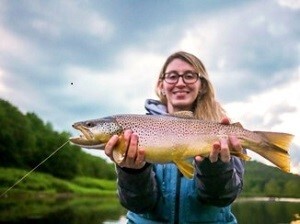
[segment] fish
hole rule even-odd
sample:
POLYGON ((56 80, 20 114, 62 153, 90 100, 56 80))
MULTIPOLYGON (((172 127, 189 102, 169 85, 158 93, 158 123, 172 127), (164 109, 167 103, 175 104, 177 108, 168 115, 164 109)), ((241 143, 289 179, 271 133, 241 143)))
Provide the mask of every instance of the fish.
MULTIPOLYGON (((78 136, 70 137, 70 142, 83 148, 104 150, 106 144, 113 135, 118 135, 119 139, 117 144, 113 150, 113 157, 116 164, 120 164, 126 156, 126 147, 124 137, 124 131, 129 128, 139 136, 138 147, 143 147, 145 150, 145 161, 149 163, 157 163, 161 164, 174 163, 185 177, 191 179, 195 171, 192 158, 196 156, 208 157, 212 149, 213 144, 223 138, 233 135, 238 138, 243 149, 252 150, 272 163, 280 169, 286 172, 290 172, 290 157, 288 151, 294 135, 287 133, 260 131, 251 131, 243 128, 240 123, 226 124, 198 119, 194 117, 192 112, 186 111, 182 111, 173 114, 161 115, 121 114, 114 115, 101 118, 77 122, 71 125, 82 133, 78 136)), ((244 150, 240 152, 230 149, 230 154, 238 157, 246 161, 251 159, 244 150)))

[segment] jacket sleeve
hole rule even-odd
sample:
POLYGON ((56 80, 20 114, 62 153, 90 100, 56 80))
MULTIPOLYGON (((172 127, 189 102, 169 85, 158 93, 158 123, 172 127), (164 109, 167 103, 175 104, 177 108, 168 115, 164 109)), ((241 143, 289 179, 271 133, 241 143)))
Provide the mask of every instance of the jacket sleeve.
POLYGON ((126 168, 122 168, 116 165, 117 177, 118 175, 117 184, 118 194, 120 202, 125 208, 133 212, 138 213, 144 213, 151 210, 154 206, 157 200, 158 195, 157 190, 157 185, 154 172, 151 164, 146 164, 144 168, 138 170, 126 168))
POLYGON ((244 162, 240 159, 238 157, 232 156, 229 163, 225 163, 219 160, 215 163, 211 163, 207 158, 201 162, 196 164, 196 182, 198 189, 199 194, 199 198, 202 202, 207 204, 221 207, 226 206, 232 203, 236 198, 241 191, 243 186, 244 162))

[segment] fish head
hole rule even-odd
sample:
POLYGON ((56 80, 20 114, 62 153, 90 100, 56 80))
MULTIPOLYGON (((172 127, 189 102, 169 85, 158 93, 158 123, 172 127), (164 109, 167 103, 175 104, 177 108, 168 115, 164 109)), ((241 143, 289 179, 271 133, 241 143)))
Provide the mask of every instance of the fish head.
POLYGON ((123 132, 123 128, 119 125, 114 117, 107 117, 105 118, 97 119, 77 122, 72 125, 72 127, 80 131, 81 135, 75 137, 71 137, 70 140, 72 143, 81 147, 91 149, 101 149, 103 150, 106 144, 111 137, 116 134, 118 135, 122 133, 123 132))

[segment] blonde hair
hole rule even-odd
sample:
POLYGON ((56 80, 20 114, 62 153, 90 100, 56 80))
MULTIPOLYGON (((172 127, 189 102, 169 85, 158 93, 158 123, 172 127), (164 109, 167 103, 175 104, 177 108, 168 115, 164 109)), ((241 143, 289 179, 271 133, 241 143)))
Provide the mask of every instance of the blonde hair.
POLYGON ((193 66, 195 70, 199 75, 201 82, 202 87, 200 92, 197 98, 194 103, 193 107, 193 111, 195 118, 213 121, 217 121, 219 122, 222 118, 226 116, 226 112, 216 100, 215 95, 214 89, 210 80, 209 79, 208 74, 202 62, 195 56, 187 52, 179 51, 169 56, 165 62, 163 66, 159 75, 156 87, 156 93, 162 103, 165 105, 167 104, 167 100, 165 96, 161 94, 162 86, 163 79, 165 71, 170 62, 176 59, 180 59, 188 63, 193 66))

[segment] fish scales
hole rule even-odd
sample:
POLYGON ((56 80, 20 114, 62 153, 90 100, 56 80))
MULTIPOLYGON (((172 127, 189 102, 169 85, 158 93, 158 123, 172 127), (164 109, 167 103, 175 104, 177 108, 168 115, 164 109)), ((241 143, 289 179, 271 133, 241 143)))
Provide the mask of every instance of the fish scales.
MULTIPOLYGON (((195 170, 189 158, 197 156, 208 156, 212 149, 212 145, 221 138, 226 138, 231 135, 235 136, 240 140, 242 147, 252 150, 270 161, 284 171, 289 172, 290 168, 290 158, 288 153, 289 147, 294 136, 286 133, 255 131, 251 131, 243 128, 239 123, 228 125, 196 119, 188 112, 181 112, 171 115, 116 115, 100 119, 78 122, 72 126, 81 131, 83 135, 69 139, 74 144, 87 148, 104 149, 105 145, 112 135, 117 134, 119 137, 119 144, 113 151, 114 160, 120 164, 126 155, 126 148, 123 134, 125 129, 130 129, 139 135, 139 146, 145 149, 145 160, 152 163, 167 163, 171 162, 175 163, 184 176, 191 179, 195 170)), ((231 154, 245 160, 250 158, 242 152, 231 151, 231 154)))
MULTIPOLYGON (((135 132, 140 136, 139 141, 139 146, 148 148, 152 147, 152 150, 156 150, 160 155, 165 153, 164 150, 178 150, 182 149, 190 153, 185 153, 186 157, 204 154, 207 156, 210 153, 211 147, 207 148, 206 145, 211 145, 220 138, 220 137, 238 133, 244 139, 249 131, 243 130, 234 126, 221 125, 221 124, 202 121, 194 119, 182 120, 182 118, 172 117, 165 118, 165 116, 157 117, 152 117, 146 120, 145 120, 143 115, 140 119, 144 121, 137 124, 132 123, 128 126, 124 125, 135 132), (168 142, 164 140, 168 138, 168 142), (220 128, 224 126, 223 129, 220 128)), ((123 119, 127 121, 129 117, 117 117, 116 119, 121 126, 123 126, 123 119)), ((261 136, 250 132, 253 136, 252 138, 259 142, 261 136)), ((146 152, 146 159, 152 160, 151 156, 146 152)), ((182 152, 177 154, 183 154, 182 152)))
POLYGON ((183 141, 190 138, 202 139, 209 136, 216 136, 216 138, 225 135, 235 135, 241 138, 245 139, 249 138, 256 142, 261 142, 261 136, 253 132, 243 129, 239 126, 231 125, 223 125, 218 123, 212 122, 207 122, 203 120, 193 119, 184 119, 179 117, 156 115, 158 116, 149 116, 146 120, 144 115, 121 115, 117 116, 114 116, 119 125, 125 129, 130 129, 132 130, 141 136, 141 140, 146 141, 151 139, 145 137, 149 137, 147 136, 156 137, 160 139, 164 136, 168 135, 172 138, 167 140, 179 141, 183 141))

